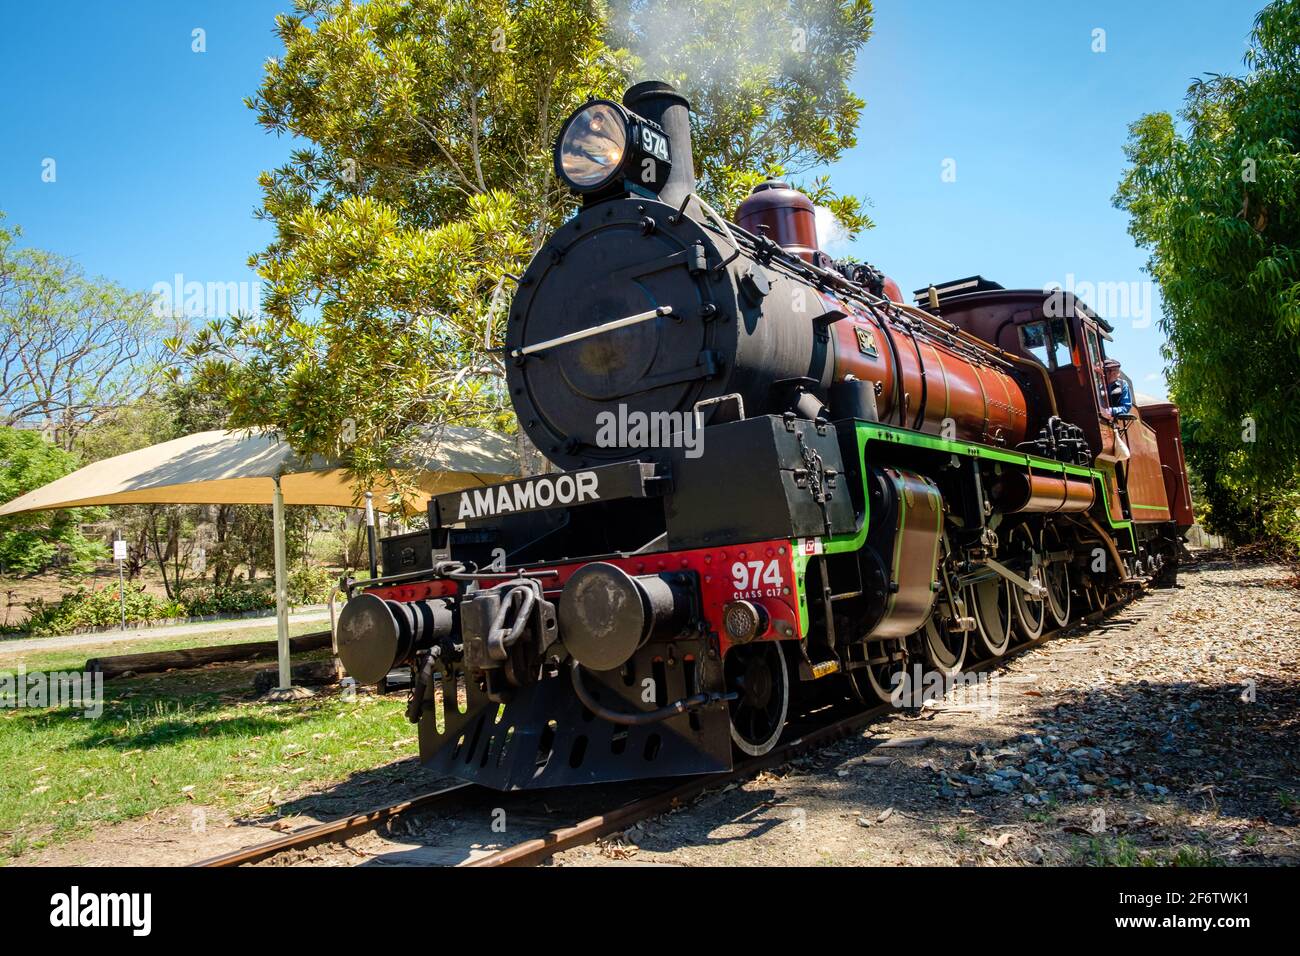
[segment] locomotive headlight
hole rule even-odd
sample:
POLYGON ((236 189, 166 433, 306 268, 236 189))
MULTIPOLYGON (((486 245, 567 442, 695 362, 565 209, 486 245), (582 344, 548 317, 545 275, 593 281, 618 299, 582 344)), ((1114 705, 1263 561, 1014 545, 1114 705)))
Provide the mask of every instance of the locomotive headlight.
POLYGON ((606 184, 620 172, 627 144, 627 126, 614 103, 595 102, 581 109, 568 120, 560 135, 557 153, 557 160, 560 174, 571 188, 582 191, 598 188, 606 184))
POLYGON ((620 191, 627 187, 657 193, 666 181, 671 168, 669 143, 663 129, 609 100, 593 100, 571 115, 562 126, 555 148, 555 167, 558 176, 575 192, 586 195, 620 191))

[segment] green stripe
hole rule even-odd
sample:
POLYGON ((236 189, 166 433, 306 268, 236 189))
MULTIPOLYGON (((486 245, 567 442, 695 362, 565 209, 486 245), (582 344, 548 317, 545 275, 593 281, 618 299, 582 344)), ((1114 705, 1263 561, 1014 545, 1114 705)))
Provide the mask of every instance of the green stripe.
POLYGON ((887 441, 972 457, 1028 466, 1052 472, 1089 477, 1100 476, 1096 469, 1061 462, 1026 453, 1009 451, 971 442, 949 440, 939 437, 878 424, 858 424, 859 436, 865 433, 868 439, 887 441))
MULTIPOLYGON (((1098 483, 1106 521, 1115 532, 1127 530, 1130 542, 1136 551, 1136 544, 1131 521, 1112 519, 1105 473, 1099 468, 1068 464, 1026 453, 1010 451, 967 441, 957 441, 876 423, 858 423, 857 430, 859 456, 864 468, 866 464, 865 447, 870 440, 889 442, 980 459, 1008 463, 1045 472, 1084 478, 1098 483)), ((828 553, 856 550, 865 542, 867 523, 866 518, 858 534, 828 540, 824 546, 828 553)))
MULTIPOLYGON (((957 441, 880 424, 859 422, 856 428, 858 460, 863 479, 863 522, 855 533, 830 537, 823 539, 823 550, 826 555, 860 550, 865 542, 870 521, 869 500, 865 486, 867 444, 872 441, 890 442, 977 459, 1007 463, 1044 472, 1083 478, 1099 485, 1103 513, 1109 526, 1116 532, 1127 531, 1131 547, 1136 551, 1136 540, 1131 521, 1112 519, 1105 471, 1099 468, 1069 464, 1031 454, 1006 450, 967 441, 957 441)), ((809 618, 807 602, 806 575, 809 558, 803 554, 799 538, 792 541, 801 630, 807 634, 809 618)), ((1161 506, 1133 505, 1129 507, 1147 510, 1168 510, 1161 506)))
POLYGON ((856 533, 849 535, 833 536, 822 542, 826 553, 840 553, 859 550, 865 543, 870 520, 869 507, 869 496, 865 485, 866 473, 865 457, 866 447, 869 436, 865 427, 860 424, 856 430, 858 463, 862 478, 863 518, 861 526, 856 533))
POLYGON ((796 590, 800 633, 807 637, 809 626, 809 615, 807 603, 806 574, 809 558, 803 554, 800 539, 790 539, 796 590))
MULTIPOLYGON (((870 507, 865 485, 865 454, 867 435, 860 425, 856 430, 858 463, 862 476, 863 520, 857 533, 823 539, 823 549, 825 554, 850 552, 860 550, 865 543, 870 520, 870 507)), ((806 577, 810 557, 803 554, 801 539, 792 539, 791 543, 798 598, 798 608, 801 633, 807 634, 810 620, 807 599, 806 577)))

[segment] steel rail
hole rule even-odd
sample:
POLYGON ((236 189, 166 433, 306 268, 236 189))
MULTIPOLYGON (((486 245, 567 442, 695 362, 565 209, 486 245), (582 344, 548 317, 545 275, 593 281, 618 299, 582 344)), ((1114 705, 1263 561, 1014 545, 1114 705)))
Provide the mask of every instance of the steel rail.
POLYGON ((305 848, 326 842, 339 842, 372 830, 407 812, 427 809, 436 805, 454 803, 476 791, 484 789, 474 784, 466 782, 423 794, 410 799, 337 820, 310 826, 275 839, 232 851, 191 864, 196 867, 233 867, 259 862, 284 851, 305 848))

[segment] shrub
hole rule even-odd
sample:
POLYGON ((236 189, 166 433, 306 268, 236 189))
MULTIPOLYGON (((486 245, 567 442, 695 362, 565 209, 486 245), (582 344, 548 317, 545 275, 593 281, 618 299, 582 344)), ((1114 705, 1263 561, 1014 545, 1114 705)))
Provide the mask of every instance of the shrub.
POLYGON ((294 604, 316 604, 328 602, 330 593, 337 584, 338 576, 327 568, 302 565, 290 572, 288 583, 288 600, 294 604))
MULTIPOLYGON (((118 588, 113 586, 96 589, 83 586, 52 603, 37 599, 31 606, 29 618, 21 627, 35 636, 50 636, 68 633, 79 628, 120 624, 122 611, 118 588)), ((127 583, 125 590, 125 610, 127 623, 146 623, 184 617, 187 613, 186 607, 178 602, 160 599, 146 592, 142 585, 127 583)))
MULTIPOLYGON (((160 599, 146 592, 141 584, 126 584, 126 617, 128 623, 140 624, 193 616, 235 615, 274 609, 276 605, 274 590, 270 582, 237 581, 226 587, 215 588, 210 584, 192 584, 185 587, 178 601, 160 599)), ((28 620, 17 625, 0 628, 0 634, 30 633, 34 636, 52 636, 70 633, 78 628, 119 625, 121 618, 118 589, 115 584, 99 589, 81 587, 53 603, 37 600, 32 603, 28 620)), ((336 575, 327 569, 302 566, 291 571, 288 582, 288 597, 291 604, 325 603, 337 581, 336 575)))
POLYGON ((240 581, 218 589, 210 585, 192 585, 182 590, 181 599, 191 616, 206 616, 226 614, 242 614, 275 608, 275 596, 272 587, 240 581))
POLYGON ((1300 489, 1290 489, 1276 492, 1269 497, 1264 509, 1263 522, 1265 535, 1278 545, 1286 556, 1292 558, 1300 557, 1300 489))

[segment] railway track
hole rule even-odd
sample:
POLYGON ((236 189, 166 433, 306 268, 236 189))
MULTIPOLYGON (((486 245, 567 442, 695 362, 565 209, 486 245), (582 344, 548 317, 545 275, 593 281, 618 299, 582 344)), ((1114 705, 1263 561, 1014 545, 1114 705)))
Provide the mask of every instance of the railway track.
MULTIPOLYGON (((484 867, 537 865, 558 852, 591 842, 687 803, 705 792, 786 763, 843 739, 896 710, 891 704, 881 704, 807 729, 762 757, 744 760, 730 771, 667 783, 614 785, 618 789, 635 791, 613 809, 599 809, 564 827, 545 829, 526 811, 521 815, 532 834, 509 846, 492 850, 458 848, 441 856, 434 849, 414 861, 433 866, 439 863, 484 867)), ((518 797, 545 804, 549 790, 507 794, 463 782, 352 816, 306 827, 277 838, 197 862, 198 867, 232 867, 266 863, 284 854, 299 853, 321 845, 341 843, 401 821, 436 812, 448 816, 475 808, 483 810, 518 797)), ((1126 609, 1146 603, 1136 598, 1089 614, 1061 628, 1014 647, 1001 658, 977 662, 965 670, 974 673, 992 670, 1050 641, 1075 634, 1126 609)), ((1150 608, 1119 628, 1139 622, 1157 608, 1150 608)), ((899 741, 883 740, 877 747, 899 746, 899 741)), ((588 793, 595 788, 574 788, 588 793)))

